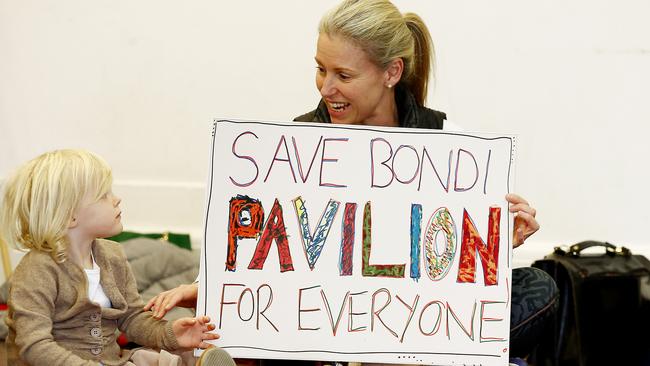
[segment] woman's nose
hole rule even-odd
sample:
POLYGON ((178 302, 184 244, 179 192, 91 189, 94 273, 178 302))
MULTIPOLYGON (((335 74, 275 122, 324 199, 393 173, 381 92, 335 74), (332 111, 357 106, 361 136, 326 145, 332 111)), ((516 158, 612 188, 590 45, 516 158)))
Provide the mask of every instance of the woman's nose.
POLYGON ((322 82, 322 85, 320 89, 320 93, 322 97, 326 97, 331 96, 336 92, 335 82, 332 78, 328 77, 325 77, 322 82))

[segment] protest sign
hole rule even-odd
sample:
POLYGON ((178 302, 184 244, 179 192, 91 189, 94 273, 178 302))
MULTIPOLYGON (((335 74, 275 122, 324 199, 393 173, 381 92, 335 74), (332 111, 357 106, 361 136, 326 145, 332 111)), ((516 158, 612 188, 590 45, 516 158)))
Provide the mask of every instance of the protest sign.
POLYGON ((216 120, 213 131, 197 313, 210 316, 222 338, 217 343, 235 357, 426 364, 506 365, 508 358, 512 219, 504 196, 511 191, 516 141, 515 137, 415 129, 319 124, 216 120))

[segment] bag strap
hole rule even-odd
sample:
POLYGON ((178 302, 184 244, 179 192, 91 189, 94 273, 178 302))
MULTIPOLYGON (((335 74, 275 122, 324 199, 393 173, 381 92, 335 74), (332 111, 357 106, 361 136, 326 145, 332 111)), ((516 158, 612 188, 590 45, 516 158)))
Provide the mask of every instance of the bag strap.
POLYGON ((566 252, 567 255, 575 257, 579 257, 584 249, 595 247, 600 247, 605 249, 605 254, 612 256, 619 255, 626 256, 630 256, 631 254, 630 250, 625 247, 617 247, 612 244, 607 242, 591 241, 584 241, 570 246, 568 252, 566 252))

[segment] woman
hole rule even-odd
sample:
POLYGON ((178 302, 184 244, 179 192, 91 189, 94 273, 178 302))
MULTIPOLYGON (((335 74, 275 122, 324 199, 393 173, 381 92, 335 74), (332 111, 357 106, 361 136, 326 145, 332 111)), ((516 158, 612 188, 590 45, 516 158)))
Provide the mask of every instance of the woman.
MULTIPOLYGON (((316 109, 295 119, 296 121, 439 129, 457 129, 449 124, 444 113, 424 107, 433 57, 433 47, 428 29, 420 17, 412 13, 401 14, 389 0, 346 0, 323 17, 319 26, 319 35, 315 60, 317 64, 316 84, 322 98, 316 109)), ((557 290, 552 279, 543 271, 531 268, 513 269, 513 285, 511 323, 511 355, 521 357, 530 353, 543 329, 544 320, 551 316, 557 304, 557 290)), ((515 218, 513 245, 517 247, 540 228, 535 218, 536 211, 521 196, 510 194, 505 197, 515 218)))
MULTIPOLYGON (((295 121, 438 129, 456 129, 446 119, 445 113, 424 107, 433 61, 433 47, 428 30, 420 17, 412 13, 402 14, 389 0, 346 0, 324 16, 319 25, 319 35, 315 60, 317 64, 316 84, 322 98, 315 110, 295 118, 295 121)), ((553 280, 543 271, 532 268, 513 269, 510 355, 522 357, 530 353, 544 329, 545 320, 549 319, 557 306, 558 292, 553 280)), ((513 246, 517 247, 540 228, 535 218, 536 212, 521 196, 508 194, 509 209, 515 216, 513 246)), ((155 316, 160 317, 175 305, 194 306, 197 295, 197 285, 184 285, 160 294, 148 303, 146 309, 153 309, 155 316)))
POLYGON ((411 127, 440 129, 444 126, 445 114, 424 107, 432 61, 433 49, 428 30, 420 18, 412 13, 403 15, 388 1, 344 1, 341 5, 324 16, 320 23, 316 57, 317 68, 316 83, 322 99, 316 110, 296 118, 296 121, 411 127))

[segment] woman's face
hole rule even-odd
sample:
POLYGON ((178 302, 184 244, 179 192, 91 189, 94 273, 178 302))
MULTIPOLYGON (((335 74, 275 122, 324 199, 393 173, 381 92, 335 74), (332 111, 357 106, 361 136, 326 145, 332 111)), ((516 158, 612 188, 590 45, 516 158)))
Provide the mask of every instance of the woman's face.
POLYGON ((325 34, 320 34, 315 58, 317 63, 316 84, 327 107, 332 122, 342 124, 397 125, 393 90, 388 87, 390 78, 389 74, 371 61, 366 53, 361 48, 339 36, 332 36, 325 34))

